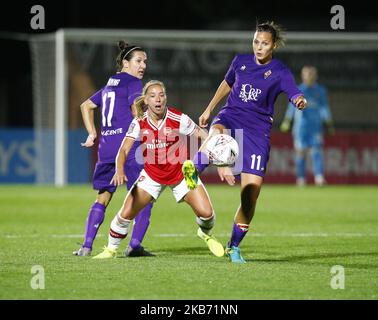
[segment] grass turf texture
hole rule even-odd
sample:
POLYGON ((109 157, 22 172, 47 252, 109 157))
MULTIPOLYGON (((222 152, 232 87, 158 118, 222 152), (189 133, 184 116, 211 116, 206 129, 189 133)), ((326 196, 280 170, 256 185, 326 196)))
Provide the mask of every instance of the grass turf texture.
MULTIPOLYGON (((241 246, 243 256, 249 263, 242 265, 231 264, 227 258, 218 258, 210 254, 204 242, 195 236, 197 227, 191 209, 185 204, 176 204, 170 190, 165 191, 154 207, 150 228, 144 242, 145 247, 158 256, 151 258, 123 258, 123 252, 130 238, 130 234, 122 243, 118 258, 109 260, 93 260, 89 258, 72 256, 72 251, 79 247, 76 243, 81 242, 88 210, 97 194, 87 185, 61 188, 11 185, 0 187, 0 299, 378 299, 378 204, 378 187, 344 186, 328 186, 324 188, 265 185, 262 190, 252 226, 241 246), (33 290, 30 285, 33 275, 30 269, 35 265, 42 265, 45 273, 45 290, 33 290), (335 264, 345 267, 345 289, 332 289, 330 285, 332 276, 331 269, 335 264)), ((229 238, 234 213, 239 202, 239 187, 207 186, 217 214, 215 235, 225 246, 229 238)), ((107 242, 107 234, 110 223, 123 201, 124 189, 120 187, 108 208, 105 219, 94 245, 94 254, 99 253, 107 242)))

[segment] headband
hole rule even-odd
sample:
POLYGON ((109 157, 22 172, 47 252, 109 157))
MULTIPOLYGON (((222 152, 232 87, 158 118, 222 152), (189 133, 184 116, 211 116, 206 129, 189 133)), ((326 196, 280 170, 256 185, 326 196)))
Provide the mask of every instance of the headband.
POLYGON ((143 48, 137 46, 133 48, 126 52, 127 53, 123 56, 122 60, 125 59, 126 56, 132 51, 136 49, 141 49, 143 48))

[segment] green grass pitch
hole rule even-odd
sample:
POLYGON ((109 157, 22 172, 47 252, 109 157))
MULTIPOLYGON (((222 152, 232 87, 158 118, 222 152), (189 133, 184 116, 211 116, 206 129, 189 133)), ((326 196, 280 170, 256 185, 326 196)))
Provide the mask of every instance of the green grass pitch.
MULTIPOLYGON (((186 204, 176 204, 170 190, 166 190, 154 207, 151 224, 143 245, 156 254, 154 258, 123 258, 123 252, 129 240, 129 236, 123 241, 117 258, 109 260, 93 260, 89 258, 72 256, 72 251, 78 248, 77 242, 81 242, 88 210, 96 195, 89 185, 71 186, 62 188, 14 185, 1 185, 0 190, 0 299, 202 299, 249 299, 378 299, 378 186, 328 186, 324 188, 264 185, 262 190, 251 229, 241 245, 242 253, 248 263, 243 265, 231 264, 228 259, 212 256, 203 242, 195 234, 197 228, 192 211, 186 204), (44 289, 33 289, 31 285, 37 274, 31 269, 37 265, 42 266, 44 273, 44 289), (345 274, 330 272, 334 265, 342 266, 345 274), (332 282, 342 286, 342 280, 345 288, 333 289, 332 282)), ((215 235, 225 245, 229 238, 234 214, 239 202, 239 187, 208 185, 208 190, 217 214, 215 235)), ((122 203, 125 189, 121 188, 116 194, 107 211, 105 219, 94 245, 94 254, 98 253, 106 243, 110 222, 122 203)))

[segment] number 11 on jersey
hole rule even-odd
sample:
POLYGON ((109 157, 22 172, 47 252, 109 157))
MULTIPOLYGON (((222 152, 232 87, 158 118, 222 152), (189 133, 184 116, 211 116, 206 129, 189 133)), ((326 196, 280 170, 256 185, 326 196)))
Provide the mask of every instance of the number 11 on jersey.
POLYGON ((251 163, 251 169, 256 170, 261 170, 260 165, 261 167, 261 155, 256 156, 256 154, 252 154, 254 155, 251 155, 252 162, 251 163), (256 168, 255 166, 256 164, 256 168))

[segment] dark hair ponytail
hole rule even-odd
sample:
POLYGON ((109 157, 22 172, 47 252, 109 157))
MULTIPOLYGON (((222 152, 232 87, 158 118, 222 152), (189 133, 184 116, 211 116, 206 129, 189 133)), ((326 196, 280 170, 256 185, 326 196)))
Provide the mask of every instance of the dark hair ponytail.
POLYGON ((139 51, 145 52, 144 51, 143 47, 135 46, 136 45, 131 46, 123 40, 119 40, 121 41, 118 41, 118 47, 120 51, 116 59, 117 67, 117 71, 121 71, 123 67, 123 60, 125 60, 130 61, 133 56, 134 52, 139 51))
POLYGON ((128 48, 128 42, 127 44, 124 40, 120 40, 119 42, 118 40, 118 46, 121 51, 123 51, 127 46, 128 48))

